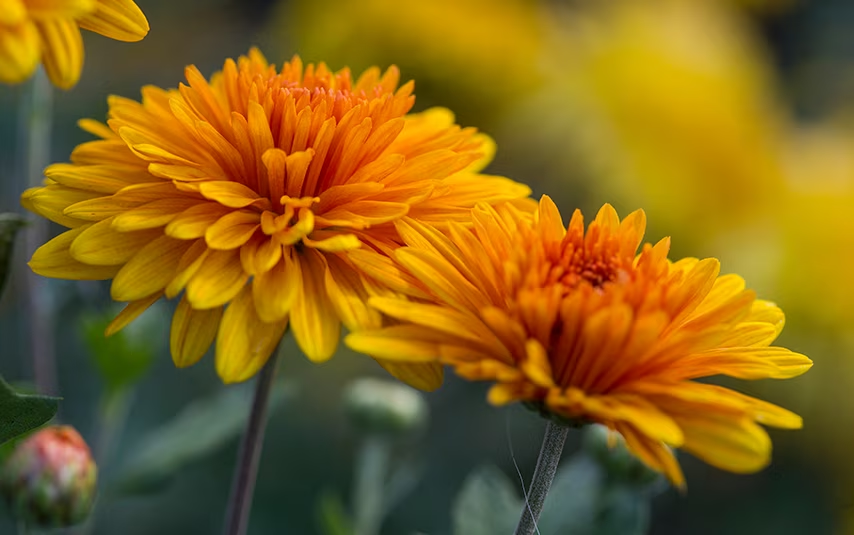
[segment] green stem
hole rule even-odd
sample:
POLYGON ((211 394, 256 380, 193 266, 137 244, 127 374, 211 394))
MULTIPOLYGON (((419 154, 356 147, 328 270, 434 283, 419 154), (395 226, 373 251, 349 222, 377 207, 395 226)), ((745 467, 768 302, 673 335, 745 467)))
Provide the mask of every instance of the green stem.
MULTIPOLYGON (((133 387, 103 394, 96 416, 97 429, 92 451, 95 462, 101 475, 105 473, 105 469, 111 465, 110 460, 115 445, 122 435, 135 394, 133 387)), ((103 500, 103 493, 100 498, 93 506, 87 519, 82 525, 70 532, 74 535, 89 535, 94 531, 100 504, 103 500)))
POLYGON ((357 457, 355 480, 353 492, 354 522, 354 535, 378 535, 383 515, 383 503, 390 450, 388 442, 383 436, 367 436, 364 441, 357 457))
MULTIPOLYGON (((43 172, 50 160, 53 96, 53 89, 43 68, 39 68, 30 83, 30 94, 21 108, 20 118, 21 138, 26 140, 26 158, 25 171, 28 187, 40 186, 44 176, 43 172)), ((29 272, 26 278, 27 297, 28 301, 27 310, 30 329, 30 346, 35 386, 40 393, 49 394, 57 394, 54 335, 54 320, 51 303, 51 297, 42 277, 29 272)), ((25 232, 25 244, 28 255, 32 254, 37 248, 47 241, 49 229, 48 220, 38 217, 25 232)))
POLYGON ((514 535, 531 535, 535 532, 538 520, 550 487, 555 476, 568 432, 568 428, 550 421, 547 424, 545 434, 533 477, 526 498, 526 502, 514 535))
POLYGON ((241 443, 234 475, 224 529, 224 535, 243 535, 247 533, 252 501, 266 426, 269 402, 279 357, 278 347, 263 368, 256 381, 256 387, 248 424, 241 443))

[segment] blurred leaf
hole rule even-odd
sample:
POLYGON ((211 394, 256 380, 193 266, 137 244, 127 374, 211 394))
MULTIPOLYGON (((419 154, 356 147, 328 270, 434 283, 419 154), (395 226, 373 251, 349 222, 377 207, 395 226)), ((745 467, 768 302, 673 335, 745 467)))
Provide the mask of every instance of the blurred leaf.
POLYGON ((612 487, 601 496, 599 515, 595 527, 592 531, 592 535, 643 535, 647 533, 649 527, 650 507, 650 496, 641 489, 630 485, 617 485, 612 487))
MULTIPOLYGON (((167 485, 173 476, 185 465, 212 453, 243 431, 251 406, 253 390, 251 382, 236 386, 223 388, 211 397, 197 400, 189 404, 174 418, 139 441, 138 447, 130 454, 117 480, 118 491, 126 493, 149 492, 167 485)), ((270 402, 270 414, 293 394, 294 388, 289 382, 279 381, 273 386, 270 402)))
POLYGON ((353 531, 352 522, 341 499, 337 494, 330 491, 324 491, 321 495, 318 503, 320 519, 320 530, 323 535, 352 535, 353 531))
POLYGON ((418 460, 408 459, 402 462, 391 474, 386 485, 385 494, 383 501, 384 510, 383 517, 385 517, 404 499, 417 487, 423 477, 425 469, 424 463, 418 460))
POLYGON ((112 393, 138 382, 149 369, 154 359, 156 351, 151 341, 159 339, 158 334, 161 328, 156 319, 160 314, 144 314, 122 330, 108 337, 104 335, 105 330, 113 318, 113 314, 90 314, 82 318, 82 331, 95 365, 105 382, 108 392, 112 393))
POLYGON ((0 213, 0 295, 1 295, 7 279, 10 268, 15 236, 20 228, 26 224, 26 220, 17 214, 13 213, 0 213))
POLYGON ((468 476, 455 500, 452 513, 453 531, 454 535, 491 535, 514 532, 524 502, 518 497, 515 484, 501 471, 493 465, 485 465, 478 468, 468 476))
POLYGON ((599 497, 603 486, 604 475, 599 465, 587 455, 576 455, 559 469, 545 502, 538 524, 541 534, 565 534, 569 535, 590 533, 595 520, 599 497))
POLYGON ((47 396, 22 394, 17 393, 0 377, 0 445, 14 438, 39 427, 51 420, 57 412, 59 398, 47 396))

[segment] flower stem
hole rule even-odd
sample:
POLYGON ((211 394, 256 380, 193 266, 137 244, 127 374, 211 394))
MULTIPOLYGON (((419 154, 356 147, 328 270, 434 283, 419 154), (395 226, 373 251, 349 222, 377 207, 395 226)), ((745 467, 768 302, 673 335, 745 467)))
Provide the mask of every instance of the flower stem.
POLYGON ((263 368, 257 379, 255 391, 249 419, 239 450, 224 528, 224 535, 245 535, 247 531, 253 495, 265 432, 269 402, 279 357, 278 347, 263 368))
MULTIPOLYGON (((19 135, 26 145, 24 167, 21 172, 26 178, 28 188, 41 185, 44 169, 48 164, 50 159, 53 89, 43 68, 38 68, 30 83, 30 93, 21 109, 19 117, 20 130, 19 135)), ((30 348, 33 367, 34 382, 38 392, 45 394, 57 394, 54 335, 54 320, 50 296, 44 279, 29 271, 26 276, 27 313, 29 321, 30 348)), ((25 246, 29 257, 40 246, 47 241, 49 229, 47 219, 39 218, 25 231, 25 246)))
POLYGON ((377 535, 379 531, 383 517, 385 488, 389 457, 389 445, 387 439, 381 436, 366 436, 358 455, 353 493, 354 522, 355 526, 354 535, 377 535))
POLYGON ((555 476, 569 428, 567 428, 548 420, 541 449, 523 510, 514 535, 531 535, 535 532, 537 523, 550 487, 555 476))

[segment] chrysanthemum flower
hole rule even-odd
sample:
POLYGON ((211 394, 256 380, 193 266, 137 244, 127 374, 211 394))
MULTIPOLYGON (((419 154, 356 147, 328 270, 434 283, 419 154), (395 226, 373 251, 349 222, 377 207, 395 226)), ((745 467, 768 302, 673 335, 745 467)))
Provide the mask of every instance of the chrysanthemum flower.
MULTIPOLYGON (((25 191, 21 202, 28 208, 70 229, 36 251, 29 265, 40 275, 69 279, 112 279, 112 298, 130 303, 107 331, 119 330, 162 296, 173 298, 183 294, 172 321, 171 350, 176 365, 183 367, 198 362, 216 337, 216 368, 226 382, 247 380, 265 363, 290 322, 296 341, 312 361, 330 359, 338 344, 342 322, 350 329, 380 326, 381 316, 366 305, 367 297, 390 292, 379 284, 368 284, 346 255, 361 247, 387 252, 401 243, 392 222, 407 215, 427 225, 466 220, 473 204, 526 198, 530 189, 511 180, 476 173, 493 154, 490 138, 455 125, 451 113, 441 108, 407 116, 414 101, 412 81, 398 88, 398 71, 372 68, 353 81, 347 69, 332 74, 324 64, 303 66, 297 57, 277 72, 256 49, 246 57, 228 61, 208 82, 193 65, 185 70, 188 84, 172 90, 144 87, 142 102, 111 96, 108 124, 83 119, 81 127, 102 139, 77 146, 69 164, 55 164, 46 169, 47 185, 25 191)), ((441 379, 441 368, 434 365, 401 366, 389 362, 388 371, 421 388, 434 388, 441 379)))
POLYGON ((116 40, 132 42, 141 40, 149 32, 149 25, 143 13, 132 0, 56 0, 48 2, 36 0, 0 0, 0 83, 19 83, 29 78, 41 61, 52 83, 64 90, 73 87, 79 79, 83 65, 84 51, 80 29, 86 29, 116 40))
POLYGON ((394 251, 396 263, 370 258, 366 251, 352 257, 360 263, 379 266, 373 276, 397 279, 397 287, 411 298, 374 297, 369 303, 400 323, 347 336, 349 347, 378 357, 425 363, 438 357, 466 379, 495 381, 488 400, 499 405, 517 401, 527 402, 550 417, 577 422, 599 422, 622 435, 631 451, 652 468, 665 473, 675 485, 684 485, 683 476, 670 448, 679 446, 715 466, 735 472, 754 472, 769 463, 771 443, 761 424, 786 428, 800 428, 802 419, 789 411, 722 387, 692 380, 722 374, 742 379, 789 378, 805 372, 811 365, 810 359, 781 347, 769 347, 784 325, 783 313, 772 303, 757 299, 737 275, 719 276, 719 263, 716 259, 668 261, 669 238, 647 245, 636 255, 645 227, 645 213, 637 210, 621 222, 612 206, 605 205, 585 233, 582 215, 576 211, 566 229, 552 200, 544 196, 534 217, 507 206, 495 208, 480 205, 473 211, 474 231, 452 224, 446 234, 405 218, 395 224, 408 246, 394 251))

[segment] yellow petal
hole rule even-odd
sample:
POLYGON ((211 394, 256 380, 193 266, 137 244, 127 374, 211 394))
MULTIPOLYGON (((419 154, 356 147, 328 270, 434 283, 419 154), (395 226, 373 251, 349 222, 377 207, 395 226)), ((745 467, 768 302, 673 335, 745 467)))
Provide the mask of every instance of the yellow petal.
POLYGON ((223 315, 216 342, 216 369, 221 379, 226 383, 245 381, 254 375, 267 361, 269 357, 276 348, 287 326, 287 320, 271 323, 264 323, 257 315, 251 291, 247 286, 230 304, 223 315))
POLYGON ((211 249, 227 250, 239 247, 246 243, 260 227, 260 214, 256 212, 238 210, 223 216, 207 229, 205 233, 206 242, 211 249))
POLYGON ((223 312, 223 306, 204 310, 193 310, 185 295, 179 303, 173 315, 170 334, 170 349, 173 361, 176 367, 181 368, 191 366, 200 360, 207 351, 217 334, 223 312))
POLYGON ((337 347, 340 334, 340 321, 326 293, 325 284, 326 261, 320 254, 307 248, 299 257, 299 263, 302 275, 302 283, 291 313, 291 323, 295 338, 303 351, 310 360, 317 362, 325 361, 332 357, 337 347))
POLYGON ((162 227, 170 222, 179 214, 191 207, 197 205, 198 200, 178 197, 158 200, 146 203, 117 215, 113 222, 113 227, 117 230, 124 232, 162 227))
POLYGON ((124 328, 155 303, 163 294, 161 292, 152 294, 146 298, 134 301, 128 304, 110 323, 105 330, 104 335, 108 337, 114 334, 124 328))
POLYGON ((111 278, 119 271, 119 266, 105 266, 85 264, 75 259, 70 252, 71 245, 81 233, 90 227, 86 226, 70 230, 54 238, 37 249, 28 264, 35 273, 48 277, 75 280, 106 280, 111 278))
POLYGON ((0 32, 0 82, 12 84, 23 82, 31 76, 38 65, 42 50, 39 33, 35 25, 28 21, 22 24, 6 27, 0 32))
POLYGON ((294 251, 289 248, 283 259, 272 268, 254 277, 252 284, 253 296, 258 316, 264 321, 271 323, 283 320, 291 310, 302 285, 302 275, 297 261, 293 259, 294 251))
MULTIPOLYGON (((267 199, 261 199, 258 194, 246 186, 237 182, 227 181, 208 181, 199 184, 199 192, 206 198, 217 202, 225 206, 232 208, 243 208, 265 200, 267 199)), ((270 204, 268 200, 266 204, 270 204)))
POLYGON ((424 391, 434 391, 442 385, 443 379, 443 369, 441 365, 437 363, 425 363, 427 364, 393 362, 378 360, 377 362, 389 373, 396 378, 415 388, 424 391))
POLYGON ((235 297, 246 284, 249 277, 243 270, 237 251, 217 251, 211 250, 199 267, 186 287, 187 297, 194 308, 199 309, 206 309, 223 305, 235 297))
POLYGON ((161 236, 147 244, 126 263, 116 275, 111 286, 111 297, 117 301, 132 301, 144 298, 156 292, 160 293, 174 279, 181 258, 192 245, 189 241, 176 240, 167 236, 161 236))
POLYGON ((627 448, 651 469, 664 473, 674 486, 681 489, 685 488, 685 480, 684 475, 672 451, 659 441, 653 440, 637 431, 629 425, 617 424, 617 431, 625 438, 627 448))
POLYGON ((752 473, 760 470, 770 463, 771 449, 771 441, 764 429, 746 417, 738 419, 730 415, 698 411, 683 414, 674 418, 685 434, 685 442, 683 448, 711 465, 734 473, 752 473))
POLYGON ((99 0, 97 9, 77 21, 80 27, 119 41, 133 42, 141 40, 149 32, 149 24, 139 7, 131 0, 99 0))
POLYGON ((49 77, 56 86, 66 90, 72 87, 77 83, 82 70, 84 53, 82 37, 78 26, 73 19, 47 19, 36 23, 43 45, 42 62, 49 77))
POLYGON ((50 220, 66 227, 73 228, 82 225, 86 222, 67 215, 63 212, 69 205, 98 197, 101 194, 69 188, 58 184, 52 184, 47 186, 27 189, 22 195, 22 201, 28 209, 50 220))
POLYGON ((149 230, 123 233, 112 228, 112 218, 108 218, 85 228, 74 241, 71 245, 70 251, 72 256, 79 261, 95 265, 122 265, 147 244, 162 235, 159 230, 149 230))
POLYGON ((391 326, 380 329, 352 332, 345 337, 345 342, 348 347, 353 350, 386 362, 411 362, 424 363, 437 361, 440 354, 440 344, 444 341, 442 334, 416 325, 405 324, 391 326))
MULTIPOLYGON (((96 0, 26 0, 26 8, 32 18, 38 19, 49 18, 78 18, 95 9, 97 4, 96 0)), ((4 2, 3 8, 5 9, 8 2, 4 2)), ((12 2, 13 5, 17 2, 12 2)))
POLYGON ((12 28, 10 27, 18 26, 26 20, 28 16, 28 7, 23 0, 3 0, 0 4, 0 24, 12 28))
POLYGON ((165 231, 166 234, 179 239, 194 239, 204 236, 208 228, 223 216, 229 213, 229 209, 217 203, 212 202, 195 205, 189 208, 179 214, 166 226, 165 231))
POLYGON ((348 330, 353 331, 364 329, 379 328, 382 323, 382 319, 378 311, 368 305, 368 293, 363 284, 360 276, 354 267, 337 256, 330 254, 327 258, 328 268, 325 279, 325 284, 328 296, 338 315, 348 330))

